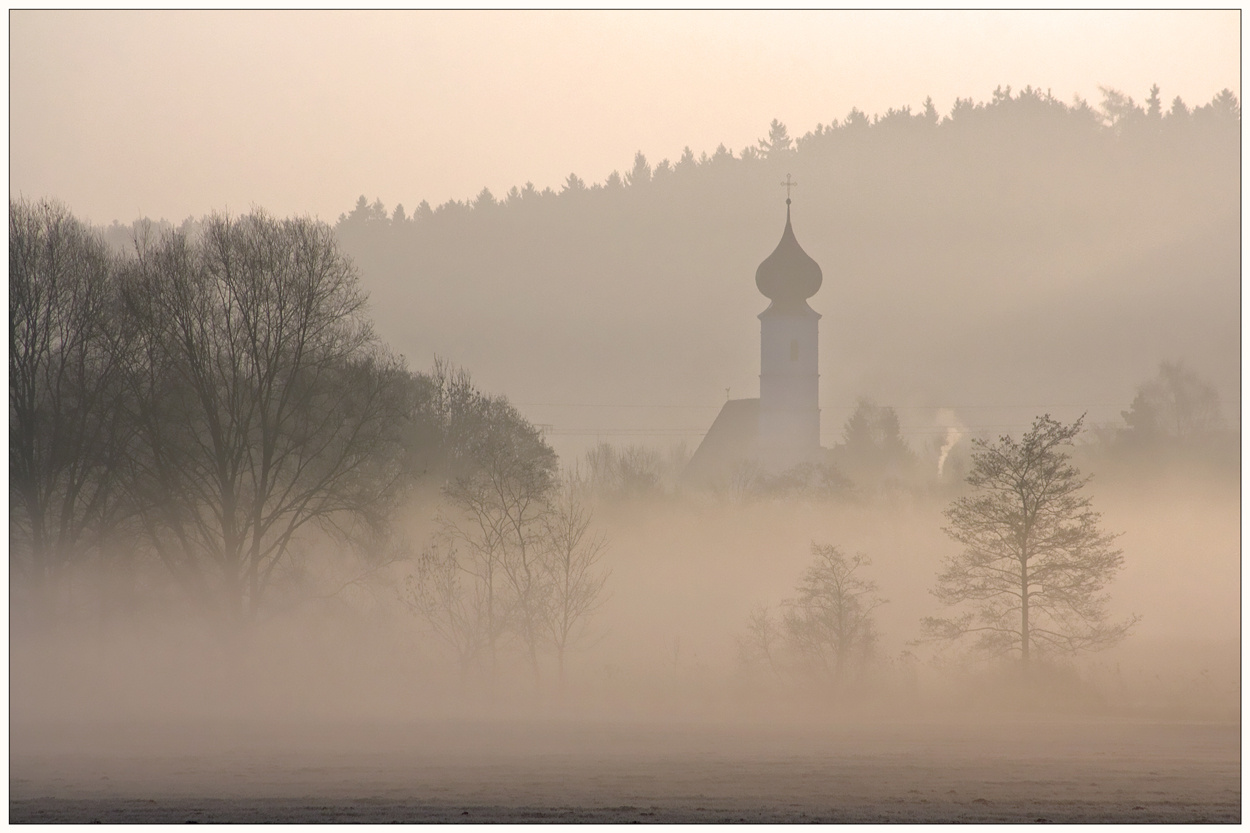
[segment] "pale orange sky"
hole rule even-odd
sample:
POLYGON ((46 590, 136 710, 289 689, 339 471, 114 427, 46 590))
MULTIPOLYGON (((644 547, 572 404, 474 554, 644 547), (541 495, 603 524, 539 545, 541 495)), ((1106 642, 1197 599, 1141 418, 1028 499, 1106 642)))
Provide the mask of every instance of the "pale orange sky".
POLYGON ((795 136, 846 115, 854 105, 872 115, 892 106, 920 107, 927 95, 945 115, 957 96, 987 101, 997 85, 1042 87, 1068 102, 1077 93, 1097 105, 1100 85, 1121 89, 1141 102, 1156 81, 1167 103, 1178 94, 1193 107, 1227 86, 1240 96, 1240 12, 472 12, 171 12, 11 11, 10 26, 10 194, 57 197, 91 222, 185 216, 260 206, 278 214, 311 213, 331 222, 363 193, 392 206, 470 198, 487 185, 497 196, 527 181, 557 189, 570 171, 593 183, 629 166, 637 149, 653 162, 678 158, 684 146, 710 153, 722 142, 736 153, 765 134, 770 118, 780 118, 795 136))

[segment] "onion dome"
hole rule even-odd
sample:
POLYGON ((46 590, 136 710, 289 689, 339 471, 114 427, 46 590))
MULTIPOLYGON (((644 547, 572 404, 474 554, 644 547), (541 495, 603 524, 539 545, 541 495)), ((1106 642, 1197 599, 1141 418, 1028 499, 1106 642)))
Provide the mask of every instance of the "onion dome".
POLYGON ((822 283, 822 271, 818 264, 800 247, 793 233, 790 218, 790 200, 787 198, 787 220, 781 239, 775 250, 759 265, 756 275, 757 286, 761 293, 773 301, 773 306, 780 309, 801 305, 818 291, 822 283))

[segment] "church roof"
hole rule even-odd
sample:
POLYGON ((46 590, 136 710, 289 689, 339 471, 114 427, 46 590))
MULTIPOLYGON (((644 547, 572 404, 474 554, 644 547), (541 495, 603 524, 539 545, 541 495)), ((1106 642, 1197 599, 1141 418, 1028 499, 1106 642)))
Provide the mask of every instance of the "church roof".
POLYGON ((818 291, 821 286, 823 277, 821 268, 799 245, 792 229, 790 217, 790 200, 787 199, 787 213, 786 224, 780 241, 775 249, 757 268, 756 282, 760 292, 774 302, 769 309, 797 308, 818 291))
POLYGON ((706 487, 722 484, 731 476, 735 467, 757 456, 758 450, 759 398, 726 401, 714 422, 685 468, 682 477, 685 483, 706 487))

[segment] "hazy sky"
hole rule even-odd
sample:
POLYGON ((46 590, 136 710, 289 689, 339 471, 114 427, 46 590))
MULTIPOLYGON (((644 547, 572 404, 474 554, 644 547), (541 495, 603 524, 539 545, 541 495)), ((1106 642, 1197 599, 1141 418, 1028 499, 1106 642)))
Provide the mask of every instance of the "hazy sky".
POLYGON ((392 206, 470 198, 487 185, 497 196, 527 181, 557 189, 570 171, 592 182, 629 167, 636 149, 653 161, 678 158, 684 146, 711 153, 722 142, 736 153, 765 134, 770 118, 780 118, 796 136, 859 107, 871 114, 933 98, 940 113, 948 113, 956 96, 987 100, 997 85, 1041 87, 1068 101, 1076 93, 1098 104, 1099 85, 1120 88, 1140 101, 1157 81, 1167 102, 1180 94, 1192 107, 1227 86, 1239 95, 1239 12, 360 12, 173 12, 11 11, 10 22, 10 194, 57 197, 94 222, 161 216, 175 221, 216 209, 243 211, 256 204, 278 214, 310 213, 332 221, 363 193, 392 206))

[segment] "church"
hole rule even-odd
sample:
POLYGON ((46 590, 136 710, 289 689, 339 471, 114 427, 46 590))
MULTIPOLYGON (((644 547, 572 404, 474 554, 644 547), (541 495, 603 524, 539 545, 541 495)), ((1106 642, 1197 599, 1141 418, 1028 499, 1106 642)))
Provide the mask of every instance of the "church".
POLYGON ((760 398, 727 400, 685 469, 683 480, 693 485, 712 487, 726 483, 743 465, 756 466, 760 472, 776 475, 803 463, 820 461, 823 453, 820 443, 818 348, 819 315, 806 303, 821 287, 823 277, 820 266, 801 248, 793 231, 790 214, 791 199, 786 199, 786 223, 778 246, 756 269, 756 286, 771 303, 760 315, 760 398))

